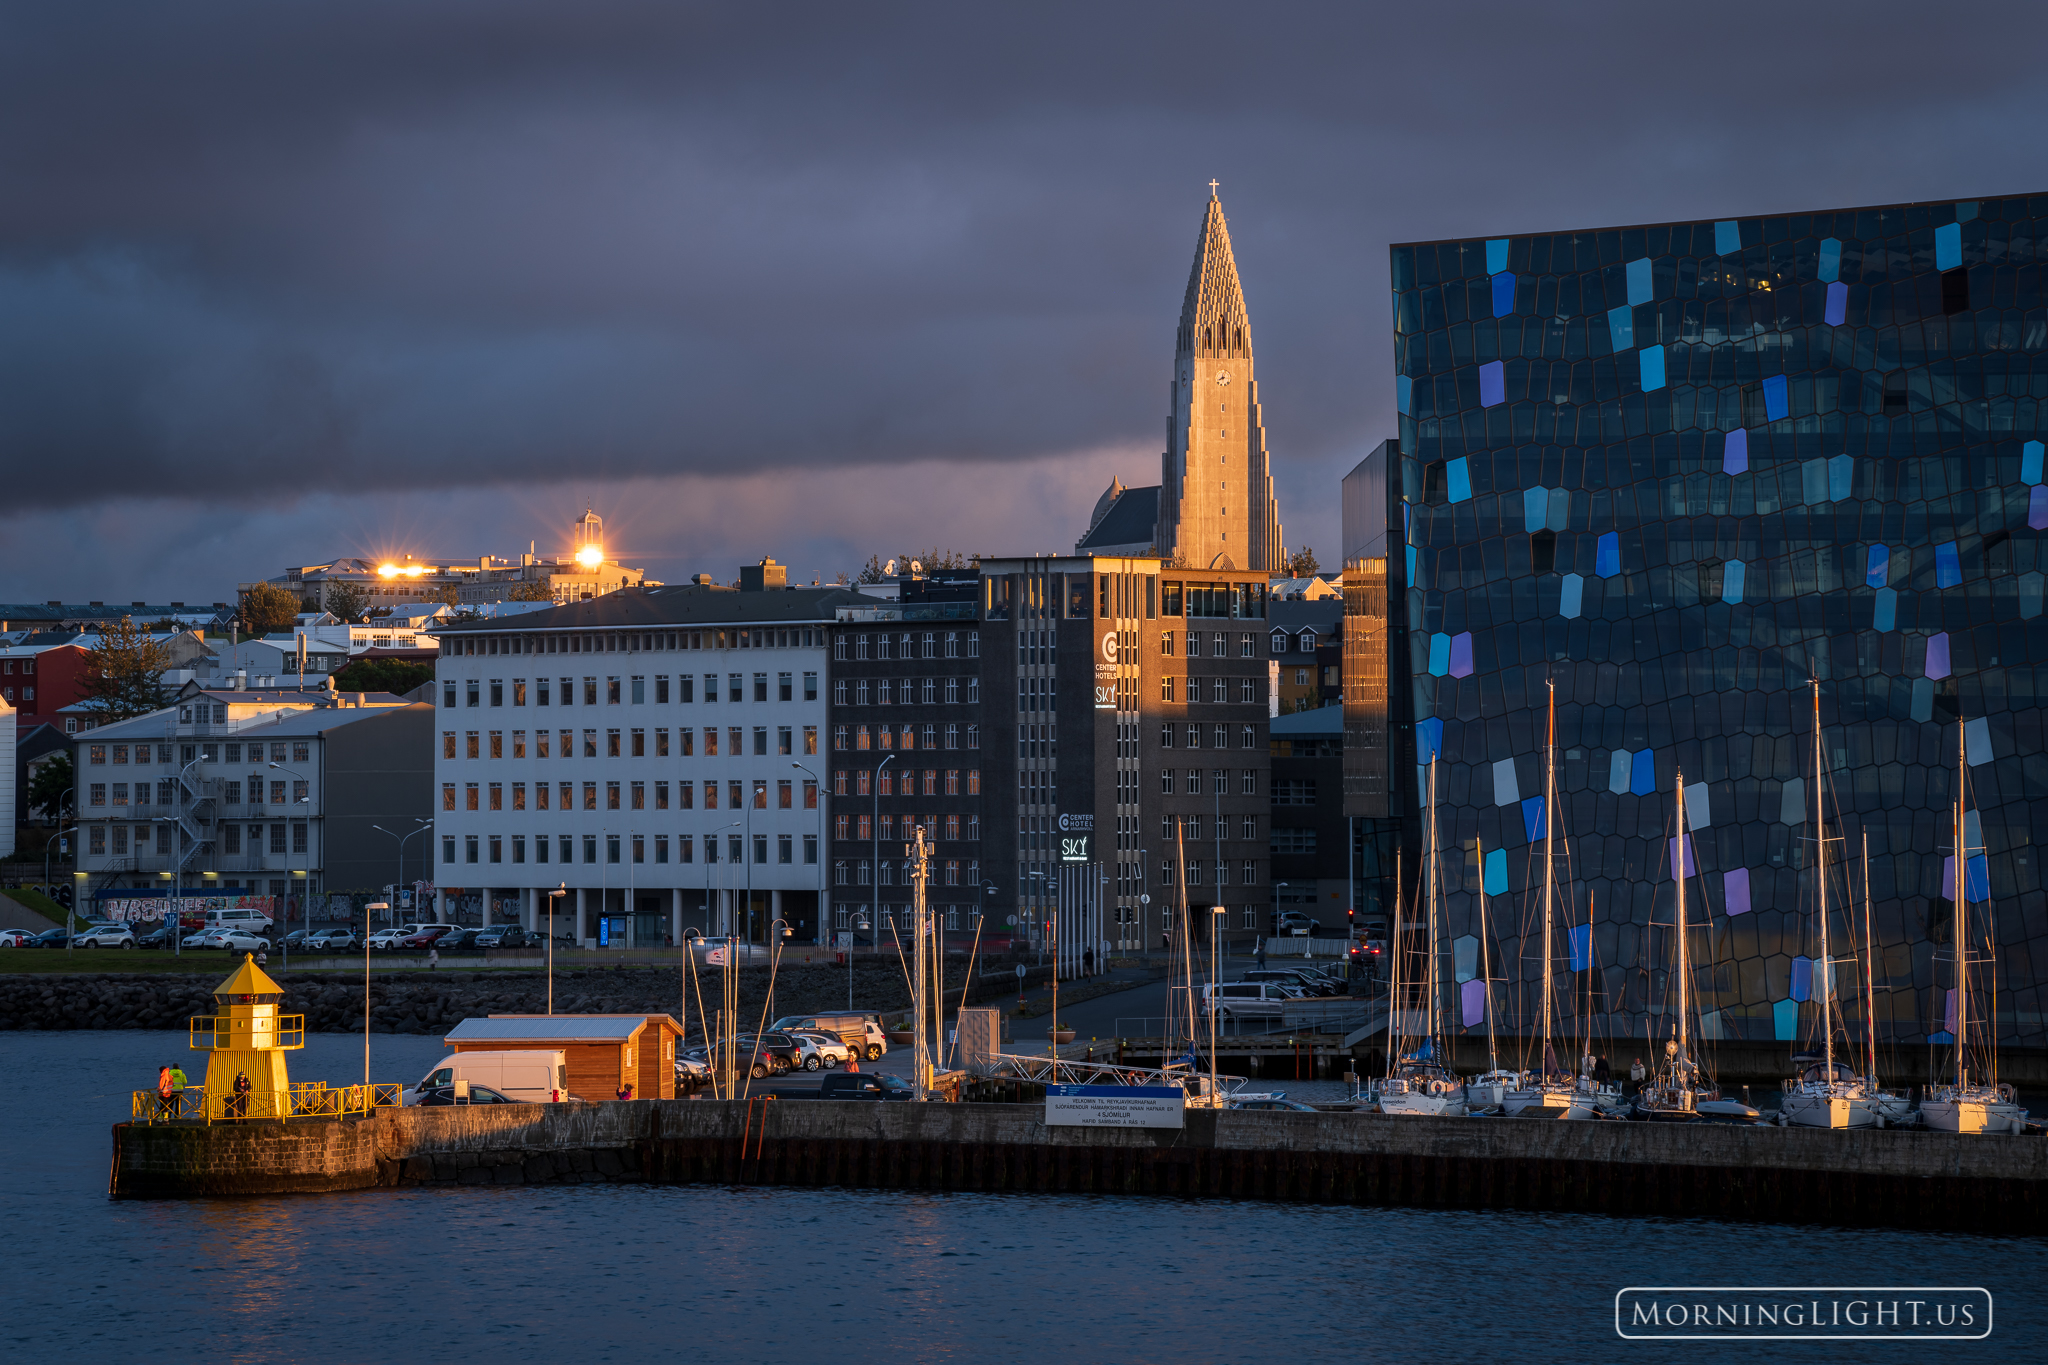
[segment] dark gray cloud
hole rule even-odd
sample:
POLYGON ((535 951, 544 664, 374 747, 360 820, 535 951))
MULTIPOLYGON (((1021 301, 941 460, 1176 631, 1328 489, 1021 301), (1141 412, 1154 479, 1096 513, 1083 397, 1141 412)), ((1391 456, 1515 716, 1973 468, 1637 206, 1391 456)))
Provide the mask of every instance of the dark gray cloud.
MULTIPOLYGON (((0 597, 69 594, 99 573, 116 596, 164 563, 116 542, 86 568, 51 556, 50 528, 107 526, 135 514, 200 541, 238 525, 302 527, 302 559, 348 552, 377 499, 443 499, 489 518, 537 488, 626 490, 783 501, 833 489, 870 528, 839 528, 834 546, 948 539, 932 522, 976 516, 914 496, 853 495, 917 460, 1050 487, 1155 477, 1171 337, 1207 179, 1221 179, 1248 295, 1289 538, 1334 542, 1330 481, 1391 427, 1385 249, 1388 241, 2040 189, 2040 7, 1552 5, 689 6, 670 3, 277 5, 13 5, 0 15, 0 463, 7 475, 0 597)), ((723 522, 675 516, 660 554, 739 553, 723 522)), ((534 531, 442 517, 435 537, 488 544, 534 531)), ((1086 499, 1015 530, 1053 546, 1086 499)), ((811 516, 782 557, 830 559, 811 516)), ((222 580, 275 571, 267 560, 232 565, 222 580)))

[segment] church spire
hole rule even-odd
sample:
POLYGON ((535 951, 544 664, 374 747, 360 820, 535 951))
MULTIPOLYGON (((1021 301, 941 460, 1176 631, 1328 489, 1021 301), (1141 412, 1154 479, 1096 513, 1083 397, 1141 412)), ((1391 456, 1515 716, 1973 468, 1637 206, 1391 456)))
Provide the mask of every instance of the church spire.
POLYGON ((1207 204, 1185 297, 1177 341, 1177 355, 1207 358, 1240 358, 1249 356, 1251 344, 1245 306, 1226 221, 1212 181, 1212 198, 1207 204))

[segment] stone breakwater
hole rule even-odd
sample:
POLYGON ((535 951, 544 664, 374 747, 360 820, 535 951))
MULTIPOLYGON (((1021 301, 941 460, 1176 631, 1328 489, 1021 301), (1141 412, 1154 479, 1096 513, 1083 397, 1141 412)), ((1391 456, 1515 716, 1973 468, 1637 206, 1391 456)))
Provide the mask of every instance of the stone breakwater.
MULTIPOLYGON (((233 966, 224 955, 201 975, 105 974, 0 976, 0 1030, 184 1029, 190 1017, 214 1013, 210 992, 233 966)), ((491 969, 373 975, 369 992, 371 1033, 442 1035, 465 1017, 547 1012, 547 980, 544 973, 491 969)), ((558 1014, 678 1012, 684 1005, 677 966, 556 969, 553 1006, 558 1014)), ((363 982, 347 973, 287 973, 271 970, 287 991, 280 1012, 303 1015, 311 1032, 361 1032, 363 982)), ((784 963, 775 976, 775 1015, 845 1009, 848 969, 836 965, 784 963)), ((893 959, 866 959, 855 967, 854 997, 860 1009, 887 1012, 906 1010, 911 1000, 899 965, 893 959)), ((766 966, 741 969, 741 1016, 759 1018, 770 976, 766 966)), ((978 981, 969 999, 1000 998, 1016 991, 1014 976, 978 981)), ((717 977, 698 970, 706 1006, 717 1009, 717 977)), ((948 1001, 958 1001, 961 981, 957 968, 948 976, 948 1001)), ((698 1014, 698 992, 691 990, 686 1013, 693 1031, 698 1014)))
POLYGON ((256 1195, 414 1186, 588 1183, 709 1183, 935 1190, 1133 1194, 1448 1208, 1500 1208, 1934 1228, 2038 1236, 2048 1207, 2048 1144, 2038 1139, 1887 1131, 1760 1130, 1719 1125, 1601 1124, 1406 1118, 1356 1114, 1189 1111, 1182 1130, 1046 1128, 1039 1104, 861 1104, 702 1100, 385 1110, 365 1120, 114 1127, 110 1194, 126 1198, 256 1195))

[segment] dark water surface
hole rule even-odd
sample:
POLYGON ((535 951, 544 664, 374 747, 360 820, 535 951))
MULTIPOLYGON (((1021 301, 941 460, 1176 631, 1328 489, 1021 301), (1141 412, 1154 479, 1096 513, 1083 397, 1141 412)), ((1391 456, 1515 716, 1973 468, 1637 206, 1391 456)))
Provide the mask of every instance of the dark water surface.
MULTIPOLYGON (((187 1058, 183 1033, 1 1034, 9 1086, 0 1200, 0 1344, 6 1360, 440 1361, 999 1362, 1020 1361, 2039 1360, 2048 1341, 2048 1241, 1590 1216, 1305 1207, 1227 1201, 680 1187, 461 1188, 167 1203, 108 1201, 109 1129, 164 1060, 187 1058), (1989 1341, 1968 1344, 1766 1343, 1637 1344, 1616 1339, 1612 1300, 1620 1287, 1639 1285, 1983 1285, 1994 1293, 1998 1325, 1989 1341)), ((361 1040, 318 1035, 291 1061, 297 1079, 359 1080, 361 1040)), ((443 1050, 433 1038, 375 1038, 375 1077, 414 1080, 443 1050)))

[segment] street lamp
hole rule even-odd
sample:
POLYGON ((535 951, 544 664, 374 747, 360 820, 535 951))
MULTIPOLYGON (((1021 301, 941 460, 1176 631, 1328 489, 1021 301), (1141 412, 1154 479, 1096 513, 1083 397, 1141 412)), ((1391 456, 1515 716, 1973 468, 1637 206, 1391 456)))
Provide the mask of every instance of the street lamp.
POLYGON ((547 968, 547 1013, 552 1017, 552 963, 554 940, 553 930, 556 917, 555 901, 566 896, 566 883, 562 882, 555 891, 548 892, 548 913, 546 929, 547 952, 546 956, 547 968))
POLYGON ((365 904, 365 932, 363 936, 364 964, 363 1026, 364 1032, 364 1070, 365 1104, 369 1102, 370 1072, 370 984, 371 968, 368 926, 370 918, 370 911, 377 908, 390 909, 389 902, 373 902, 365 904))
MULTIPOLYGON (((75 833, 79 831, 79 827, 75 825, 67 829, 61 828, 50 836, 46 841, 44 886, 46 895, 49 885, 49 865, 51 848, 57 839, 68 833, 75 833)), ((77 895, 74 890, 74 906, 66 907, 65 914, 66 946, 67 956, 70 952, 73 923, 75 916, 77 895)))
MULTIPOLYGON (((403 887, 403 851, 404 843, 411 838, 430 831, 433 827, 433 821, 414 817, 415 821, 421 827, 402 835, 374 824, 370 828, 397 840, 397 887, 403 887)), ((364 936, 367 941, 369 933, 369 906, 365 906, 364 936)), ((389 913, 389 903, 385 902, 385 907, 389 913)))

